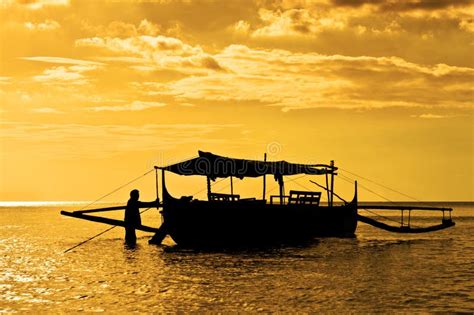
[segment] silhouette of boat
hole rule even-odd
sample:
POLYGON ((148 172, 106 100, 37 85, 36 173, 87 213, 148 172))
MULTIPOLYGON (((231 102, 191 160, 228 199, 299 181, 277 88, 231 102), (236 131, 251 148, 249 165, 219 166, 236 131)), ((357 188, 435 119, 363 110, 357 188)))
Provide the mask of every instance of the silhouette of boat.
MULTIPOLYGON (((263 161, 229 158, 206 152, 199 151, 199 157, 163 167, 155 167, 155 171, 161 170, 162 178, 162 200, 160 204, 163 224, 158 229, 146 226, 140 226, 136 229, 156 233, 149 242, 159 244, 167 234, 178 244, 184 247, 218 247, 251 246, 300 243, 318 237, 354 237, 358 221, 392 232, 403 233, 420 233, 436 231, 454 226, 451 216, 451 208, 413 206, 358 205, 357 182, 354 183, 354 196, 350 202, 346 202, 334 192, 334 177, 338 173, 333 161, 329 164, 299 164, 282 161, 263 161), (174 197, 170 194, 166 185, 166 171, 185 176, 203 176, 207 178, 207 200, 197 200, 190 196, 174 197), (327 204, 320 204, 322 191, 303 191, 291 190, 285 195, 284 177, 300 174, 324 176, 326 186, 312 182, 325 190, 327 194, 327 204), (233 192, 233 178, 243 179, 247 177, 263 177, 263 191, 262 198, 243 198, 233 192), (376 219, 358 214, 358 209, 401 210, 401 226, 389 225, 376 219), (412 227, 411 222, 411 214, 412 210, 431 211, 442 211, 443 217, 441 224, 425 227, 412 227), (231 194, 212 192, 211 183, 218 178, 231 178, 231 194), (272 176, 279 183, 279 194, 266 198, 266 176, 272 176), (334 203, 334 196, 342 200, 342 203, 334 203), (408 219, 404 220, 404 212, 408 212, 408 219)), ((118 210, 126 208, 122 206, 69 212, 62 211, 61 214, 87 220, 120 226, 124 226, 124 221, 88 215, 87 213, 118 210)))

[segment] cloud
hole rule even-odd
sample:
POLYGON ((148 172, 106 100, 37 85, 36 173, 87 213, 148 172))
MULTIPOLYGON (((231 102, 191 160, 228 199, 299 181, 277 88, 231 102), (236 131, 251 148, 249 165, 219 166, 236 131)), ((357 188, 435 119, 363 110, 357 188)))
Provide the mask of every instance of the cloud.
POLYGON ((233 25, 232 24, 231 30, 236 33, 239 34, 248 34, 250 29, 250 25, 247 21, 241 20, 238 21, 238 22, 233 25))
POLYGON ((42 74, 40 75, 33 76, 33 80, 41 83, 65 85, 69 84, 78 85, 83 85, 88 84, 90 80, 83 73, 99 69, 106 64, 103 63, 92 61, 77 59, 59 57, 43 56, 34 56, 32 57, 22 57, 18 59, 48 63, 65 65, 69 66, 55 66, 44 70, 42 74))
POLYGON ((4 76, 0 76, 0 85, 7 85, 11 83, 11 77, 4 76))
POLYGON ((70 1, 68 0, 3 0, 1 4, 3 7, 18 6, 19 6, 30 9, 35 10, 41 9, 46 6, 65 6, 69 5, 70 1))
POLYGON ((146 150, 169 150, 183 145, 212 143, 217 144, 225 142, 219 136, 219 132, 234 128, 239 128, 241 125, 231 124, 148 124, 137 126, 120 125, 116 124, 109 125, 69 124, 39 124, 19 122, 7 122, 3 121, 1 127, 0 140, 5 142, 13 141, 17 149, 49 157, 53 156, 57 158, 70 157, 76 158, 81 157, 97 157, 98 152, 106 156, 146 150))
POLYGON ((345 19, 339 19, 328 16, 317 15, 313 12, 307 9, 290 9, 282 12, 263 9, 259 9, 259 16, 265 25, 252 31, 252 36, 257 37, 295 36, 308 36, 320 33, 324 30, 333 29, 343 29, 346 27, 346 23, 345 19))
POLYGON ((139 111, 151 108, 163 107, 167 105, 165 103, 157 102, 134 101, 132 103, 126 105, 108 106, 99 106, 90 108, 89 110, 94 111, 139 111))
POLYGON ((184 43, 180 40, 176 38, 159 35, 157 36, 142 35, 138 36, 124 38, 112 37, 96 37, 79 39, 75 42, 77 47, 90 47, 103 48, 110 51, 121 54, 127 54, 133 56, 141 56, 145 61, 148 67, 150 63, 159 69, 171 69, 185 72, 202 70, 213 71, 225 71, 219 63, 210 55, 204 52, 202 48, 198 46, 193 46, 184 43))
POLYGON ((98 34, 100 35, 112 37, 130 37, 142 35, 156 36, 160 33, 161 27, 158 25, 151 22, 144 18, 137 26, 133 25, 135 24, 125 23, 121 21, 117 21, 111 22, 102 34, 98 34))
POLYGON ((446 115, 442 115, 427 113, 428 114, 413 115, 409 116, 414 118, 429 119, 439 119, 452 117, 454 116, 446 115))
POLYGON ((397 57, 382 57, 330 55, 311 53, 295 53, 285 50, 274 50, 252 49, 243 45, 231 45, 213 57, 231 71, 227 73, 215 73, 204 76, 193 76, 167 83, 160 83, 154 87, 150 83, 146 88, 149 95, 170 95, 182 102, 197 100, 228 101, 252 101, 280 107, 285 111, 293 109, 326 107, 351 108, 416 107, 444 106, 449 107, 472 107, 472 88, 470 84, 474 78, 474 69, 466 67, 459 67, 442 64, 430 66, 413 63, 397 57))
POLYGON ((87 32, 92 33, 98 37, 118 37, 122 38, 133 37, 143 35, 155 36, 159 34, 161 30, 161 26, 150 21, 146 19, 142 19, 138 24, 127 23, 123 21, 116 20, 111 22, 107 25, 92 25, 85 21, 82 22, 82 29, 87 32))
POLYGON ((33 112, 47 114, 62 114, 63 112, 53 108, 49 107, 44 107, 42 108, 38 108, 32 109, 33 112))
POLYGON ((474 33, 474 18, 469 20, 468 19, 462 20, 459 22, 459 26, 461 30, 464 30, 471 33, 474 33))
POLYGON ((83 75, 84 72, 91 71, 96 69, 99 67, 92 65, 76 65, 67 67, 63 66, 53 67, 45 70, 41 75, 37 75, 32 78, 36 81, 47 84, 62 85, 84 85, 89 83, 89 79, 83 75))
POLYGON ((466 6, 471 4, 474 2, 471 0, 439 1, 423 1, 401 0, 394 1, 376 0, 335 0, 332 2, 336 5, 346 6, 359 7, 363 5, 370 5, 375 6, 381 11, 400 11, 421 10, 430 11, 446 9, 461 6, 466 6))
POLYGON ((104 65, 103 63, 85 60, 68 58, 59 57, 43 56, 35 56, 31 57, 22 57, 18 59, 33 61, 43 62, 47 63, 64 64, 78 65, 85 66, 99 66, 104 65))
POLYGON ((260 7, 258 12, 261 23, 240 20, 230 28, 237 34, 249 34, 255 39, 263 38, 282 37, 295 38, 301 40, 311 40, 323 33, 334 34, 340 31, 339 36, 351 34, 362 36, 375 36, 398 35, 403 32, 415 33, 425 33, 440 31, 440 22, 444 24, 442 28, 457 32, 457 27, 452 29, 452 25, 459 25, 459 29, 468 32, 472 31, 472 22, 474 18, 474 1, 470 0, 450 1, 414 1, 410 0, 396 1, 367 0, 359 1, 342 0, 330 1, 308 0, 290 1, 283 0, 279 1, 256 1, 260 7), (450 24, 450 20, 456 22, 450 24))
POLYGON ((34 31, 49 31, 58 29, 62 26, 56 21, 52 20, 45 20, 44 22, 36 23, 31 22, 27 22, 23 25, 29 30, 34 31))
POLYGON ((135 64, 139 64, 147 61, 144 58, 127 56, 111 56, 109 57, 95 57, 94 59, 103 61, 107 62, 126 63, 135 64))

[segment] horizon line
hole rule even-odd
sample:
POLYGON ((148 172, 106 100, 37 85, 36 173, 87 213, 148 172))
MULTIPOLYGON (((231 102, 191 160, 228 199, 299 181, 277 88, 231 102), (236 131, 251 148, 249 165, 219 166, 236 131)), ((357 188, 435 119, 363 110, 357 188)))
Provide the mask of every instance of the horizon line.
MULTIPOLYGON (((93 201, 81 200, 70 201, 54 200, 41 201, 35 200, 7 200, 1 201, 0 199, 0 207, 10 207, 33 206, 43 206, 66 205, 82 205, 94 202, 93 201)), ((380 201, 368 200, 366 201, 359 201, 358 204, 369 203, 474 203, 474 200, 469 201, 463 200, 448 200, 432 201, 434 200, 416 201, 405 200, 399 201, 380 201)), ((98 201, 93 204, 110 204, 121 203, 125 204, 125 201, 98 201)), ((324 200, 322 203, 326 203, 324 200)))

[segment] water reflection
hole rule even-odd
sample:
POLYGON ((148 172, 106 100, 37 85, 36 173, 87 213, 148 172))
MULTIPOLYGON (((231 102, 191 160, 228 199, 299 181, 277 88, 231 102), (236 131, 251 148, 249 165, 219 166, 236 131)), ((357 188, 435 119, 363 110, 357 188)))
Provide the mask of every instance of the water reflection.
POLYGON ((429 312, 473 311, 474 273, 471 267, 474 253, 474 236, 470 232, 474 226, 474 220, 468 212, 454 229, 431 234, 408 236, 391 234, 360 225, 357 238, 347 239, 332 238, 318 239, 303 246, 285 246, 263 249, 194 251, 173 247, 148 246, 146 234, 139 235, 137 246, 132 248, 124 245, 122 230, 117 229, 66 254, 62 251, 99 232, 103 226, 71 220, 62 220, 53 209, 28 210, 23 213, 15 209, 15 216, 1 216, 0 261, 0 292, 3 310, 45 312, 108 311, 133 312, 219 311, 314 312, 387 312, 395 310, 403 312, 429 312))

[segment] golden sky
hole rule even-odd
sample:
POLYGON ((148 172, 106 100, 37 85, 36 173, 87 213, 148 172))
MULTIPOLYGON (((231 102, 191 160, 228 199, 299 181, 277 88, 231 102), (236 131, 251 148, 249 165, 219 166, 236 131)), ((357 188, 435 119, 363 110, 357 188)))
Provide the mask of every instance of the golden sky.
MULTIPOLYGON (((338 166, 370 178, 423 200, 473 200, 474 86, 474 1, 362 0, 325 0, 133 1, 1 0, 0 5, 0 159, 1 165, 0 200, 92 200, 145 171, 155 164, 163 165, 195 156, 198 149, 241 158, 261 158, 266 150, 272 160, 284 159, 297 162, 326 163, 333 158, 338 166)), ((205 181, 170 177, 170 189, 174 194, 191 193, 205 187, 205 181)), ((144 199, 153 199, 154 182, 151 176, 142 185, 144 199)), ((352 193, 351 185, 338 181, 339 192, 349 198, 352 193)), ((361 192, 361 200, 379 200, 376 196, 361 192)), ((387 195, 391 199, 402 200, 407 198, 387 195)), ((118 199, 127 197, 126 191, 118 199)))

